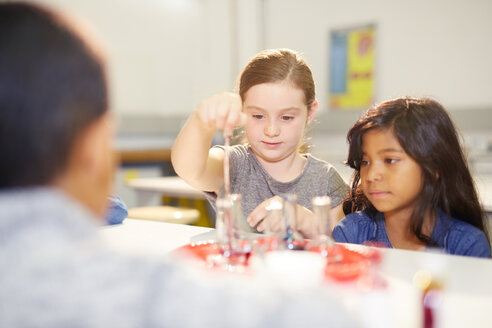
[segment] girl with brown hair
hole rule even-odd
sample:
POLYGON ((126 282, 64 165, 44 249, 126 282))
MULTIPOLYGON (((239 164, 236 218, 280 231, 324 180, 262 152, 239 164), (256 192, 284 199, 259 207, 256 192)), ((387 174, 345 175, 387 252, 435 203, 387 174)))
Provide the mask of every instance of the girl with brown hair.
MULTIPOLYGON (((305 152, 304 135, 306 127, 313 121, 318 105, 315 95, 315 86, 311 71, 306 63, 297 52, 286 49, 274 49, 261 52, 252 58, 241 73, 239 81, 239 94, 223 93, 202 101, 189 118, 179 134, 172 149, 172 163, 177 173, 192 186, 211 193, 215 198, 224 186, 224 147, 211 147, 213 135, 217 130, 232 131, 234 127, 244 125, 247 143, 231 147, 229 151, 231 192, 242 194, 242 207, 249 226, 260 232, 265 228, 266 208, 272 199, 282 194, 291 193, 298 195, 298 230, 306 236, 311 236, 313 232, 311 205, 311 199, 316 196, 329 195, 332 200, 333 211, 337 217, 341 217, 341 204, 348 191, 348 187, 333 166, 305 152)), ((280 228, 279 222, 269 222, 269 228, 274 230, 280 228)))

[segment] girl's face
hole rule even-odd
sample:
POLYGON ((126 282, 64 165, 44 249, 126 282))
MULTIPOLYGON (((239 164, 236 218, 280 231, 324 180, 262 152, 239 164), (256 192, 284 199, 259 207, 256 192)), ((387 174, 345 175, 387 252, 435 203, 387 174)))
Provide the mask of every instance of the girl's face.
POLYGON ((384 213, 387 218, 388 215, 408 213, 409 215, 413 212, 421 191, 423 183, 422 171, 420 165, 404 151, 393 132, 390 130, 372 129, 364 134, 362 140, 362 146, 363 156, 360 169, 361 185, 364 194, 377 210, 384 213))
POLYGON ((248 119, 245 127, 247 139, 255 155, 261 159, 268 162, 278 162, 293 155, 297 154, 298 147, 304 135, 305 127, 313 120, 317 107, 317 102, 308 110, 305 102, 304 91, 295 87, 287 81, 283 81, 276 83, 265 83, 256 85, 250 88, 245 96, 243 107, 248 119))

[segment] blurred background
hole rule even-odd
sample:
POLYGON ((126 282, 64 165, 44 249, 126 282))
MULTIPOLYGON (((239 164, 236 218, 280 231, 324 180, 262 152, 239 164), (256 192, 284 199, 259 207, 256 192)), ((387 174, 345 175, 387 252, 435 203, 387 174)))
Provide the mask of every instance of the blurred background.
POLYGON ((302 52, 314 75, 320 107, 317 122, 311 132, 314 155, 333 163, 348 181, 351 172, 342 165, 347 149, 345 134, 361 113, 362 108, 347 110, 330 108, 329 98, 332 51, 330 42, 333 31, 368 25, 374 26, 373 103, 400 96, 428 96, 440 101, 450 112, 461 131, 474 174, 492 173, 492 30, 492 0, 423 0, 405 1, 383 0, 166 0, 38 0, 37 2, 75 14, 92 26, 106 48, 111 89, 111 106, 119 121, 119 131, 116 146, 122 157, 122 164, 117 173, 115 192, 132 208, 137 202, 135 194, 126 184, 130 179, 174 174, 168 160, 169 149, 182 123, 202 99, 218 92, 233 90, 240 70, 254 54, 265 48, 289 48, 302 52))

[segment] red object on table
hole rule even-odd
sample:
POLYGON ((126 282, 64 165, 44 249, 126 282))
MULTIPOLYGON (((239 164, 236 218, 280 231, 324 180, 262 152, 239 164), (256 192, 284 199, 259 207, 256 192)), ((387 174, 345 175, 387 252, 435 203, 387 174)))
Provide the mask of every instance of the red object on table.
MULTIPOLYGON (((330 256, 336 253, 338 260, 334 262, 328 261, 325 270, 326 276, 338 281, 349 281, 357 278, 369 270, 371 265, 378 264, 381 260, 380 252, 376 249, 367 246, 348 244, 337 244, 323 249, 325 254, 327 252, 330 256)), ((189 244, 181 247, 174 251, 175 254, 183 254, 191 256, 205 262, 209 255, 220 255, 220 248, 216 245, 214 241, 203 241, 189 244)), ((267 238, 260 238, 255 240, 258 246, 262 247, 267 251, 272 251, 273 239, 267 238)), ((319 247, 311 247, 308 251, 323 253, 319 247)), ((252 255, 254 256, 254 250, 252 255)))

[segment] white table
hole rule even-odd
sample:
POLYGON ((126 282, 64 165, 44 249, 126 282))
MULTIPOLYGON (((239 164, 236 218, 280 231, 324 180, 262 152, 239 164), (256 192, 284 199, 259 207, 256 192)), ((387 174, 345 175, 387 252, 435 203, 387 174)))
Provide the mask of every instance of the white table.
POLYGON ((149 254, 162 256, 179 247, 188 244, 193 236, 206 233, 215 229, 179 224, 141 220, 126 218, 121 225, 106 226, 102 227, 100 232, 103 238, 113 247, 122 252, 134 254, 149 254))
MULTIPOLYGON (((432 266, 441 263, 445 274, 444 287, 445 285, 444 302, 442 307, 443 323, 442 327, 492 327, 492 260, 462 257, 392 249, 382 249, 383 261, 379 269, 380 274, 388 280, 389 286, 388 291, 391 302, 388 306, 394 306, 394 310, 388 309, 380 311, 388 315, 393 315, 397 326, 407 328, 420 326, 420 318, 414 314, 420 310, 420 295, 412 281, 415 273, 422 268, 432 266)), ((191 226, 157 222, 126 219, 123 224, 101 228, 101 235, 110 246, 122 252, 133 254, 148 254, 163 256, 176 248, 189 243, 191 239, 196 240, 202 239, 206 240, 213 236, 213 229, 191 226)))

